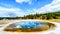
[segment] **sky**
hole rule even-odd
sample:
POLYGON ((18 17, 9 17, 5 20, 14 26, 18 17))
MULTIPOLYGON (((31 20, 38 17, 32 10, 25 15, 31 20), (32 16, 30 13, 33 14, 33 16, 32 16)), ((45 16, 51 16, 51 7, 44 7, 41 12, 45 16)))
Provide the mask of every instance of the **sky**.
POLYGON ((16 16, 21 17, 22 17, 22 16, 31 14, 40 13, 38 14, 49 12, 59 11, 60 9, 60 0, 0 0, 0 17, 18 17, 16 16))

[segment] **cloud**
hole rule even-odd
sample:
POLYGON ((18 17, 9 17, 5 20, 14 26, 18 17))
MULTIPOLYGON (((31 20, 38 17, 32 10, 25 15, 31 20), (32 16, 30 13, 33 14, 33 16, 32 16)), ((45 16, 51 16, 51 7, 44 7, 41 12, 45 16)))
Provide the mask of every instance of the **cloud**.
POLYGON ((6 8, 0 7, 0 17, 13 17, 20 16, 24 16, 25 13, 21 12, 21 10, 17 8, 6 8))
POLYGON ((20 3, 24 3, 23 2, 31 4, 31 0, 16 0, 16 2, 20 3))
POLYGON ((43 7, 36 10, 37 13, 44 13, 48 12, 59 11, 60 9, 60 0, 53 0, 52 3, 48 4, 43 7))

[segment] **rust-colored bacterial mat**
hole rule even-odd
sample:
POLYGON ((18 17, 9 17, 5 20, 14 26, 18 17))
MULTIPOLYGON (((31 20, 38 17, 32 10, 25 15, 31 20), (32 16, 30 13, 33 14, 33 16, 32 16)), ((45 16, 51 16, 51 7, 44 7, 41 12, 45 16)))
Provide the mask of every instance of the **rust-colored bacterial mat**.
POLYGON ((11 24, 4 29, 4 31, 17 32, 38 32, 48 30, 51 28, 55 27, 55 25, 51 23, 47 23, 39 21, 21 21, 23 22, 18 22, 11 24))

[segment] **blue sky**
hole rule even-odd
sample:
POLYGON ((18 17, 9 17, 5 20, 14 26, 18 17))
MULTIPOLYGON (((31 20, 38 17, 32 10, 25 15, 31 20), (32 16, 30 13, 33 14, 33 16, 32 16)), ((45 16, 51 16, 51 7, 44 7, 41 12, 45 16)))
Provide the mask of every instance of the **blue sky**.
POLYGON ((30 0, 32 1, 27 2, 23 2, 21 1, 21 3, 17 2, 21 0, 19 0, 18 1, 16 0, 0 0, 0 6, 8 8, 19 8, 23 10, 32 9, 36 8, 37 9, 44 6, 44 5, 48 4, 52 2, 52 0, 30 0), (30 2, 31 4, 28 3, 30 2))
POLYGON ((35 14, 35 13, 46 13, 46 10, 48 13, 49 11, 51 12, 54 11, 54 10, 57 11, 57 10, 60 10, 59 6, 60 6, 60 1, 59 0, 0 0, 0 17, 16 17, 16 16, 24 16, 24 15, 28 15, 28 14, 35 14), (58 4, 58 5, 57 5, 58 4), (56 5, 56 6, 55 5, 56 5), (57 7, 56 7, 57 6, 57 7), (55 9, 56 9, 56 10, 55 9))

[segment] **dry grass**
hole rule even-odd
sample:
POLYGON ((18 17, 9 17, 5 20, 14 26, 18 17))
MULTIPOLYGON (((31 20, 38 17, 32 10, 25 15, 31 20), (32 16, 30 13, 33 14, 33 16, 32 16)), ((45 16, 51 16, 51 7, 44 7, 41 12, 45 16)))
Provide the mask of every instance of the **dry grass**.
POLYGON ((48 20, 44 20, 42 21, 49 22, 60 22, 60 19, 52 19, 48 20))
MULTIPOLYGON (((4 27, 4 24, 11 23, 9 22, 14 22, 22 20, 27 20, 25 19, 16 19, 14 20, 0 20, 0 26, 2 26, 3 25, 4 27)), ((59 24, 60 20, 60 19, 52 19, 48 20, 43 20, 41 21, 48 22, 58 22, 59 24)), ((32 19, 35 20, 41 20, 39 19, 32 19)))
MULTIPOLYGON (((15 21, 19 21, 22 20, 22 19, 19 19, 19 20, 0 20, 0 24, 6 24, 10 22, 15 22, 15 21)), ((45 22, 60 22, 60 19, 41 20, 45 22)), ((39 20, 39 19, 36 19, 36 20, 39 20)), ((35 20, 34 18, 33 20, 35 20)), ((24 19, 23 19, 24 20, 24 19)))

